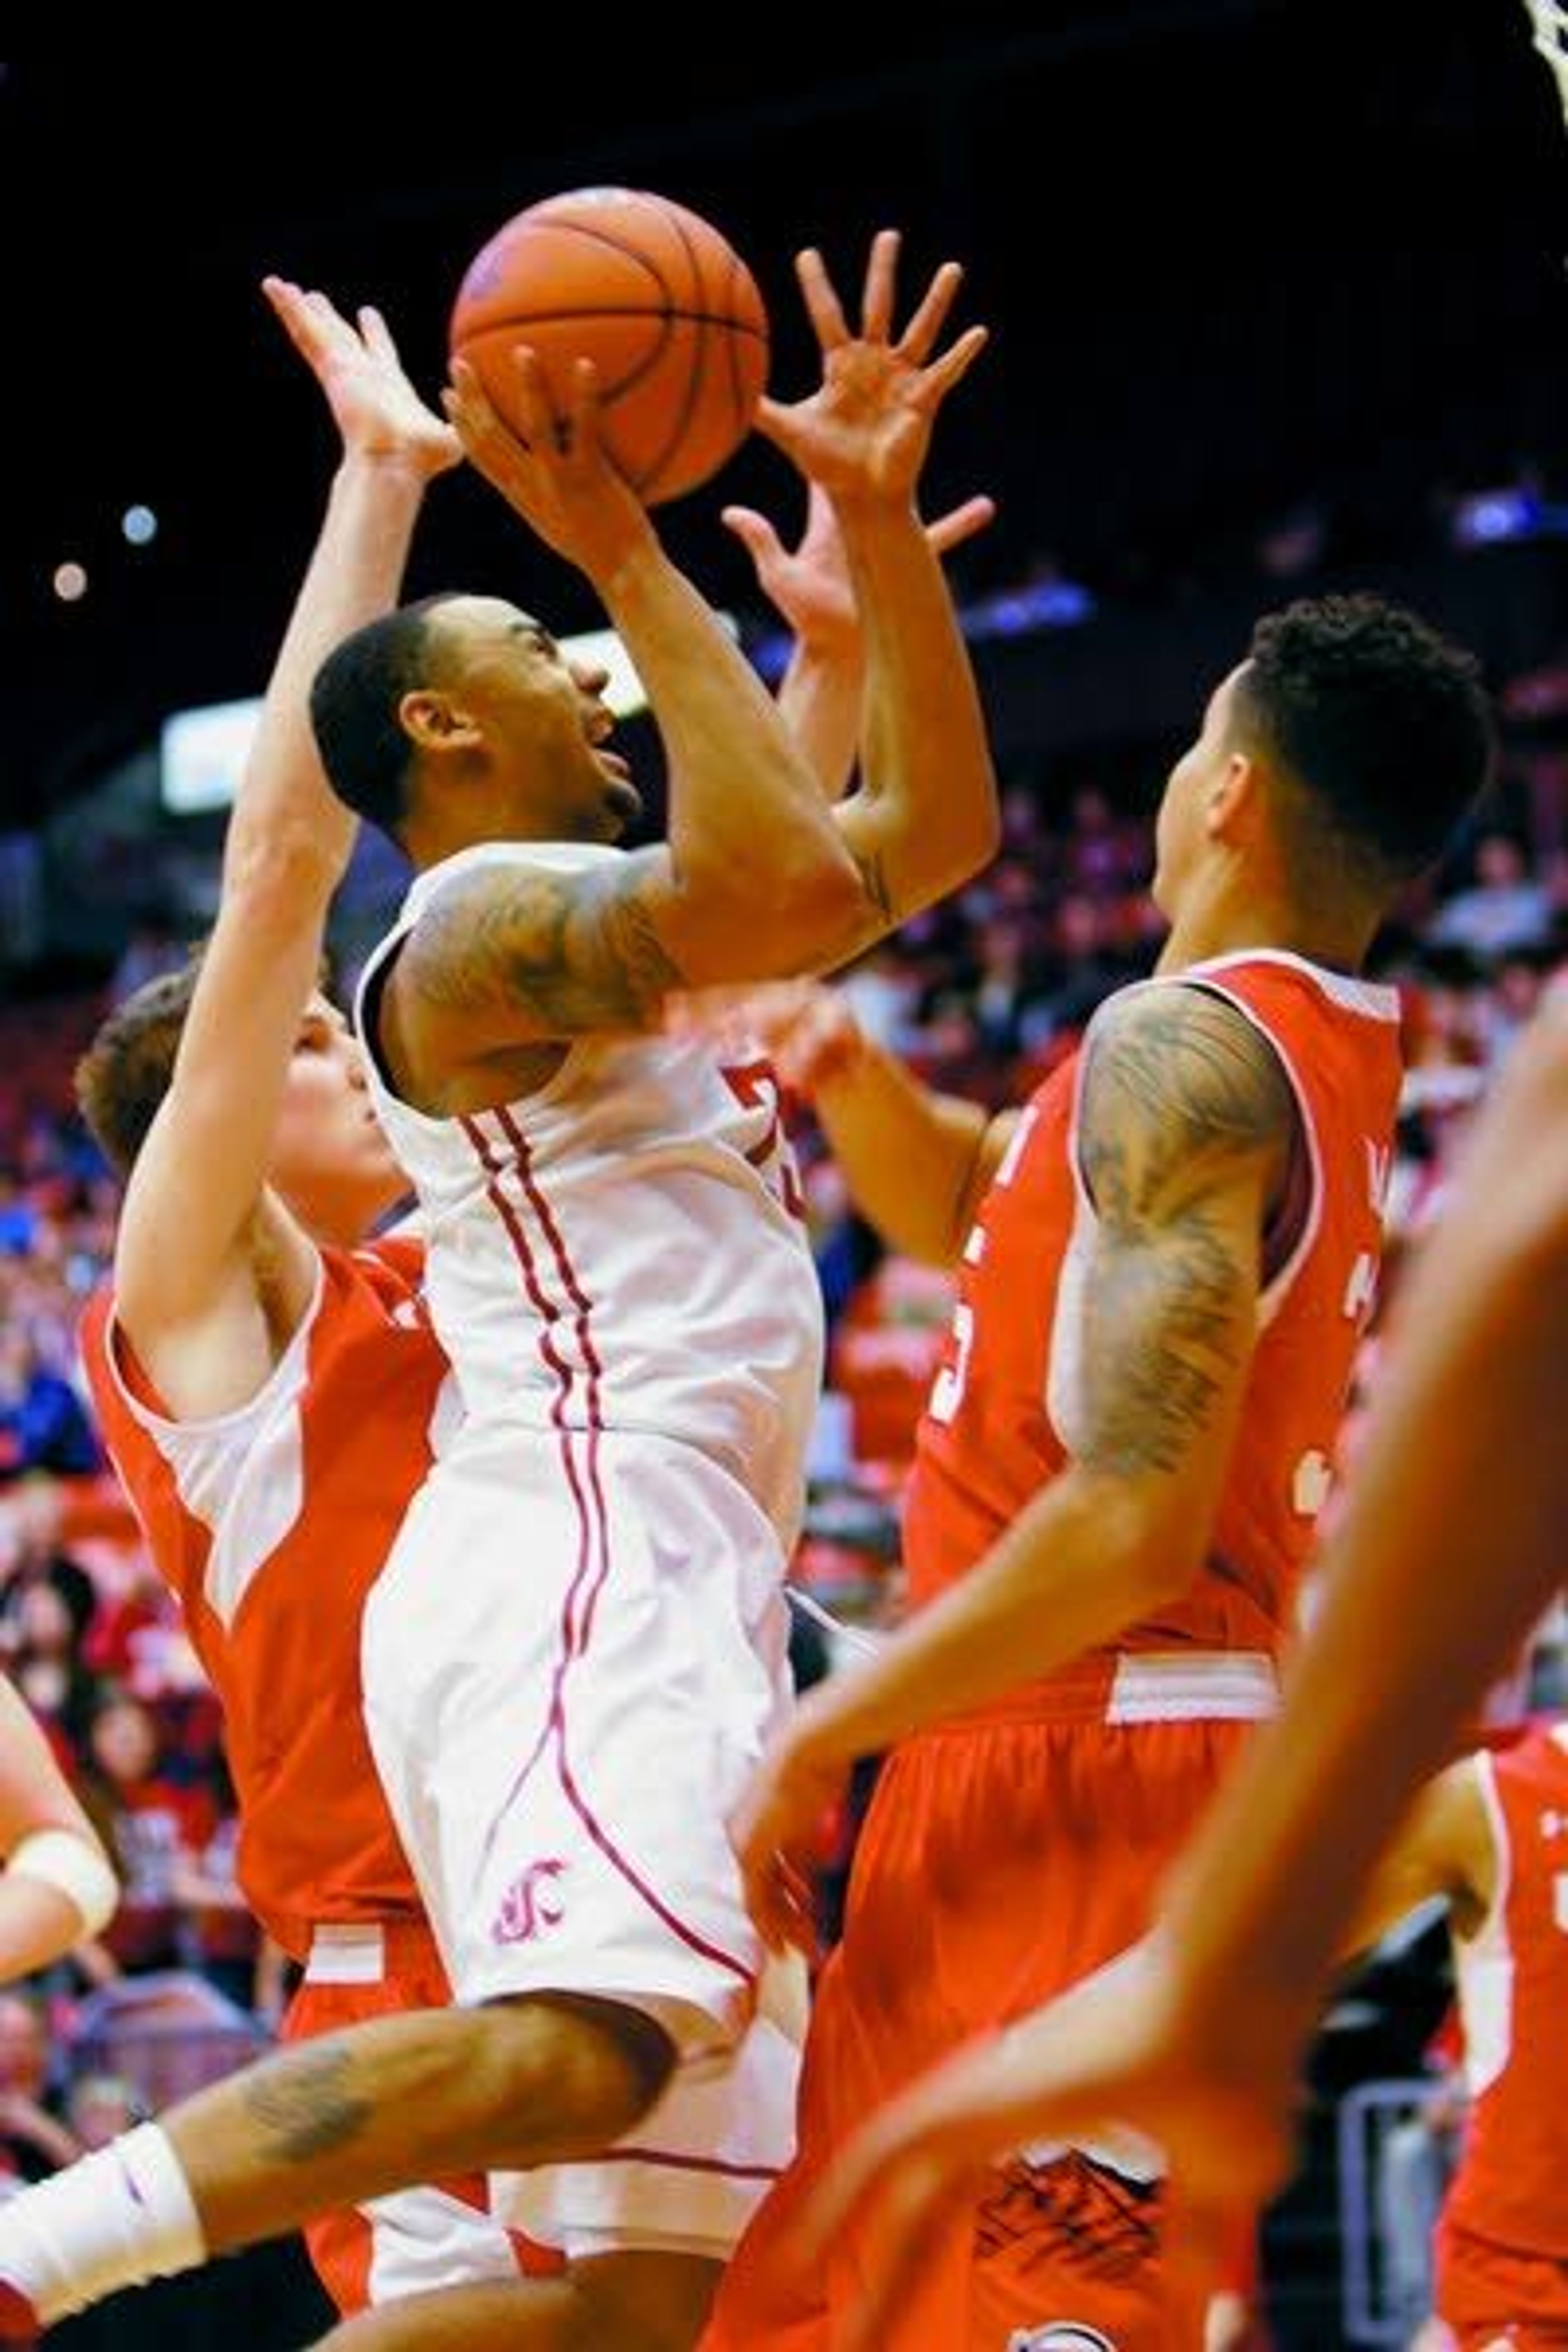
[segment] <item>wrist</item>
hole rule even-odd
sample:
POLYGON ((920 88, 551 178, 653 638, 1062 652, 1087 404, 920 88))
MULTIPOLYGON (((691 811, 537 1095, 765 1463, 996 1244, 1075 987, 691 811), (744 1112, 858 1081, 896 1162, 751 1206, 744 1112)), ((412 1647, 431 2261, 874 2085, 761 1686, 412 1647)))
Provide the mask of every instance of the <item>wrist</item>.
POLYGON ((842 1675, 815 1687, 799 1703, 784 1736, 787 1767, 806 1776, 818 1777, 847 1772, 867 1749, 858 1736, 854 1713, 844 1703, 852 1678, 842 1675))
POLYGON ((346 485, 374 482, 383 494, 402 488, 412 500, 418 501, 433 477, 446 469, 447 461, 412 445, 371 445, 350 443, 344 445, 339 462, 337 480, 346 485))

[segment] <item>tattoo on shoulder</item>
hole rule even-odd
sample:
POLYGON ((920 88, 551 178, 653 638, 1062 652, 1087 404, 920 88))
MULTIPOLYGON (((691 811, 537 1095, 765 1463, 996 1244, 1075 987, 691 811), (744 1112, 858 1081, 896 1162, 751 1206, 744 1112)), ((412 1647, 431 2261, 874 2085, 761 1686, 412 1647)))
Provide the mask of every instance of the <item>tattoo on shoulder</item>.
POLYGON ((1286 1149, 1295 1119, 1294 1098, 1279 1058, 1268 1042, 1233 1005, 1194 986, 1142 988, 1117 1007, 1102 1034, 1091 1039, 1083 1097, 1080 1147, 1086 1175, 1101 1214, 1133 1214, 1152 1205, 1173 1179, 1184 1185, 1211 1155, 1244 1157, 1286 1149))
POLYGON ((304 2162, 353 2140, 373 2116, 371 2102, 353 2088, 353 2062, 335 2035, 304 2048, 284 2053, 243 2089, 244 2101, 265 2139, 267 2161, 304 2162))
POLYGON ((1099 1238, 1085 1312, 1084 1419, 1076 1451, 1095 1466, 1119 1471, 1173 1470, 1207 1426, 1249 1357, 1256 1318, 1260 1232, 1226 1213, 1226 1195, 1241 1182, 1251 1198, 1288 1149, 1294 1116, 1292 1093, 1273 1049, 1232 1006, 1194 988, 1139 991, 1091 1043, 1080 1126, 1080 1161, 1099 1219, 1099 1238))
POLYGON ((452 1012, 510 1012, 552 1035, 647 1027, 657 1021, 665 995, 682 983, 682 975, 659 938, 653 908, 661 885, 658 868, 646 856, 633 854, 586 873, 561 874, 540 868, 486 873, 438 898, 422 917, 408 951, 418 992, 432 1004, 452 1012))

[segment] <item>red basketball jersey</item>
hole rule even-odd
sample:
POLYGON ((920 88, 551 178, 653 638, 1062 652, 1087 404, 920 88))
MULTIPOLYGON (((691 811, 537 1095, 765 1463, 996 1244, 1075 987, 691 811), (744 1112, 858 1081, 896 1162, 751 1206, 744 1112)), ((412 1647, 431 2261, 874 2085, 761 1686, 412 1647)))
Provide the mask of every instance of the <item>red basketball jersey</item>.
POLYGON ((81 1334, 83 1358, 106 1443, 161 1573, 181 1601, 193 1643, 225 1706, 226 1743, 242 1820, 236 1874, 248 1902, 286 1951, 303 1958, 313 1922, 356 1923, 419 1914, 418 1898, 375 1775, 361 1709, 360 1647, 362 1606, 432 1455, 433 1432, 447 1370, 421 1306, 422 1246, 399 1237, 352 1252, 322 1251, 316 1300, 265 1388, 247 1407, 212 1422, 169 1420, 114 1321, 107 1287, 89 1302, 81 1334))
POLYGON ((1568 2075, 1559 2064, 1568 2005, 1568 1724, 1529 1733, 1506 1751, 1479 1755, 1476 1764, 1491 1816, 1498 1860, 1498 1886, 1489 1916, 1474 1937, 1454 1938, 1472 2106, 1461 2161, 1447 2199, 1444 2218, 1492 2242, 1562 2262, 1568 2259, 1568 2075))
MULTIPOLYGON (((1273 1044, 1294 1090, 1304 1146, 1290 1196, 1266 1241, 1259 1331, 1236 1453, 1205 1568, 1189 1592, 1154 1622, 1124 1631, 1115 1649, 1272 1650, 1288 1626, 1293 1591, 1324 1494, 1356 1345, 1373 1296, 1401 1069, 1397 1000, 1393 991, 1327 971, 1289 954, 1260 951, 1215 960, 1143 986, 1200 986, 1233 1003, 1273 1044)), ((1029 1102, 963 1250, 952 1332, 922 1419, 904 1528, 912 1598, 922 1603, 965 1572, 1071 1455, 1078 1413, 1084 1286, 1096 1215, 1079 1166, 1077 1131, 1081 1078, 1095 1032, 1091 1024, 1080 1051, 1051 1075, 1029 1102)), ((1110 1690, 1110 1654, 1068 1669, 1079 1706, 1101 1664, 1110 1690)))

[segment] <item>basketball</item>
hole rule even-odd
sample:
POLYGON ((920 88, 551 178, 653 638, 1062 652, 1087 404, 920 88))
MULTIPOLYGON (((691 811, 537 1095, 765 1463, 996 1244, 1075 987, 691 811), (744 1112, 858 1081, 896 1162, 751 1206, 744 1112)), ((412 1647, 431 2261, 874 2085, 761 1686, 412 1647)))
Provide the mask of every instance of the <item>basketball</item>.
POLYGON ((720 231, 700 215, 661 195, 633 189, 603 186, 563 194, 530 205, 504 224, 476 256, 461 282, 450 322, 450 350, 472 362, 494 407, 516 428, 514 348, 526 343, 538 353, 552 404, 560 412, 568 404, 574 361, 585 355, 597 367, 604 441, 614 461, 647 505, 668 501, 699 486, 721 467, 749 433, 766 377, 769 352, 768 318, 752 273, 720 231))

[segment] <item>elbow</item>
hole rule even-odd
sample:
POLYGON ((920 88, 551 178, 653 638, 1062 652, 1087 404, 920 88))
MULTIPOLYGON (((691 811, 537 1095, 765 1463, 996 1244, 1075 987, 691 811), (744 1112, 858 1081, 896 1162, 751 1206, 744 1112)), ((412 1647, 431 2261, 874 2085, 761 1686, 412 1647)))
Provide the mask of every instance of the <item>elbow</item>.
MULTIPOLYGON (((868 909, 866 882, 835 833, 820 855, 795 857, 772 882, 768 925, 776 968, 769 977, 793 977, 827 970, 858 947, 868 934, 868 909)), ((753 898, 745 910, 749 924, 756 926, 761 909, 753 898)))
POLYGON ((242 912, 250 922, 264 924, 276 918, 297 929, 301 909, 318 901, 324 907, 342 877, 346 860, 305 825, 287 825, 268 835, 249 835, 229 844, 224 861, 223 897, 224 908, 242 912))
POLYGON ((1138 1481, 1102 1474, 1092 1480, 1092 1490, 1087 1497, 1103 1555, 1117 1560, 1129 1625, 1179 1603, 1189 1592, 1202 1568, 1207 1547, 1208 1515, 1182 1499, 1138 1481))
POLYGON ((312 824, 293 819, 258 828, 238 820, 232 824, 226 843, 223 867, 224 888, 258 899, 277 897, 339 878, 346 860, 344 842, 325 836, 312 824))

